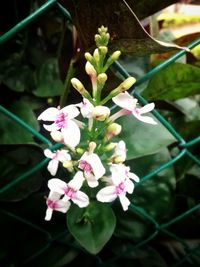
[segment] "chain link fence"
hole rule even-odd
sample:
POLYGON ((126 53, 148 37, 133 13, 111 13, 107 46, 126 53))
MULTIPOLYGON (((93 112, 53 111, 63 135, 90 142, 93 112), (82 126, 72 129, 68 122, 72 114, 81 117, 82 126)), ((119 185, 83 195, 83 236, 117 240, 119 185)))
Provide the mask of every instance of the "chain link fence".
MULTIPOLYGON (((138 214, 154 226, 154 230, 152 234, 137 244, 119 255, 104 261, 101 260, 97 255, 96 257, 100 266, 115 266, 115 261, 134 250, 147 244, 153 240, 159 233, 163 233, 173 239, 182 244, 186 252, 184 256, 175 263, 174 263, 172 267, 179 266, 198 251, 200 249, 200 245, 199 245, 192 249, 188 245, 186 241, 172 232, 169 228, 173 225, 200 209, 200 204, 195 205, 190 209, 185 211, 181 214, 167 222, 160 224, 156 221, 143 209, 135 205, 131 204, 129 209, 138 214)), ((154 110, 152 113, 174 137, 177 141, 176 146, 178 153, 173 158, 146 175, 147 176, 141 178, 140 182, 137 186, 149 180, 157 174, 173 165, 184 157, 188 157, 200 167, 200 159, 195 156, 191 151, 191 148, 197 145, 200 141, 200 136, 186 142, 184 139, 173 127, 158 111, 154 110)), ((71 17, 68 11, 60 4, 55 0, 49 0, 42 6, 0 37, 0 44, 6 43, 10 39, 23 28, 25 27, 42 15, 52 7, 57 8, 66 18, 66 19, 71 21, 71 17)), ((10 220, 13 220, 13 225, 17 221, 23 225, 27 225, 34 229, 46 237, 46 244, 38 250, 36 249, 30 257, 24 260, 24 264, 27 265, 34 259, 46 251, 53 241, 67 234, 67 231, 58 234, 57 237, 52 237, 50 232, 18 215, 7 210, 2 209, 0 212, 9 217, 10 220)), ((18 124, 52 150, 53 150, 59 147, 54 145, 44 136, 38 132, 25 122, 4 107, 0 105, 0 112, 11 119, 14 123, 18 124)), ((136 82, 133 89, 142 84, 166 67, 174 62, 179 58, 183 56, 187 51, 182 50, 171 57, 161 64, 154 68, 136 82)), ((4 193, 8 190, 14 187, 23 180, 25 180, 32 174, 46 165, 49 159, 45 158, 43 160, 27 171, 16 177, 11 182, 0 189, 0 194, 4 193)), ((121 64, 117 62, 114 67, 125 79, 129 76, 128 72, 123 68, 121 64)), ((136 96, 143 105, 144 105, 148 102, 138 93, 134 91, 130 92, 136 96)), ((200 44, 200 38, 190 44, 187 47, 191 49, 200 44)))

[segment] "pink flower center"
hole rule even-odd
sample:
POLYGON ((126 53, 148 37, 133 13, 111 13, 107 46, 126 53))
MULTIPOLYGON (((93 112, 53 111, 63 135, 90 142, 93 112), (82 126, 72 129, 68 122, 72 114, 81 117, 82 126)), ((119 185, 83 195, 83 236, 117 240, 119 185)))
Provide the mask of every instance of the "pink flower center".
POLYGON ((81 160, 79 166, 83 171, 87 173, 91 173, 93 171, 91 166, 87 161, 83 160, 81 160))
POLYGON ((55 123, 59 129, 64 128, 66 127, 67 123, 67 115, 66 115, 62 112, 58 114, 55 120, 55 123))
POLYGON ((137 107, 136 109, 135 107, 134 112, 135 113, 138 115, 140 115, 140 111, 137 107))
POLYGON ((71 199, 75 198, 76 194, 76 192, 73 188, 69 187, 65 187, 67 188, 64 188, 64 191, 65 195, 66 195, 71 199))
POLYGON ((116 194, 118 195, 122 193, 123 191, 124 193, 125 186, 123 182, 122 182, 117 186, 116 187, 116 194))
POLYGON ((50 199, 47 199, 47 206, 52 209, 55 209, 59 207, 58 203, 56 203, 58 202, 50 199))

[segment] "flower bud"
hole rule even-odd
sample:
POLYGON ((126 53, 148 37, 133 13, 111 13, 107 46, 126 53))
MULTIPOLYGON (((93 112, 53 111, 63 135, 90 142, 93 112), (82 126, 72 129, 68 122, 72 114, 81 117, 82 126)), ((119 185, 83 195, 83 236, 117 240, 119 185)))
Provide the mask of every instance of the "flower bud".
POLYGON ((121 52, 120 51, 116 51, 111 55, 111 59, 114 61, 118 60, 121 54, 121 52))
POLYGON ((122 126, 116 123, 113 123, 109 125, 106 132, 106 138, 109 140, 113 137, 118 135, 121 131, 122 130, 122 126))
POLYGON ((110 92, 109 97, 110 98, 112 98, 116 96, 120 93, 125 91, 131 88, 131 87, 136 81, 137 80, 133 77, 129 77, 124 81, 116 88, 110 92))
POLYGON ((112 163, 119 164, 119 163, 123 163, 124 162, 124 158, 121 156, 114 156, 116 157, 112 157, 112 163))
POLYGON ((88 61, 87 60, 85 67, 86 73, 93 78, 95 78, 97 74, 95 69, 92 64, 88 61))
POLYGON ((104 85, 108 77, 107 77, 106 73, 102 73, 100 74, 99 74, 97 78, 99 83, 103 85, 104 85))
POLYGON ((85 151, 81 148, 77 148, 76 151, 78 154, 82 155, 84 152, 85 151))
POLYGON ((82 95, 86 98, 89 99, 91 99, 91 97, 89 93, 84 87, 82 83, 76 78, 72 78, 71 81, 72 84, 75 89, 82 95))
POLYGON ((102 55, 106 55, 108 51, 108 48, 105 46, 99 46, 99 50, 102 55))
POLYGON ((63 162, 63 167, 68 169, 68 171, 72 172, 73 170, 73 162, 71 160, 67 160, 63 162))
POLYGON ((97 47, 94 51, 93 56, 96 62, 99 62, 100 58, 99 52, 97 47))
POLYGON ((86 60, 90 62, 93 61, 93 56, 88 52, 86 52, 85 55, 86 60))
POLYGON ((91 114, 93 114, 93 118, 94 118, 99 121, 103 121, 109 117, 110 113, 110 109, 108 107, 104 106, 98 106, 94 107, 93 113, 91 114))
POLYGON ((106 151, 110 151, 114 149, 116 145, 116 143, 111 143, 107 145, 106 145, 104 149, 106 151))

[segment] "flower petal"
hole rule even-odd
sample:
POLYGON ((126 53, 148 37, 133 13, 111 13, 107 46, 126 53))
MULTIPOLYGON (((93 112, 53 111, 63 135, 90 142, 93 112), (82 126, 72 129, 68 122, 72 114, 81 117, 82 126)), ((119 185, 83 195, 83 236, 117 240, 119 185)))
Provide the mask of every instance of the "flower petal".
POLYGON ((58 150, 57 153, 57 159, 61 162, 67 161, 71 160, 71 156, 68 151, 68 150, 61 149, 63 150, 58 150))
POLYGON ((88 154, 88 155, 85 160, 91 165, 95 178, 98 179, 102 177, 105 173, 105 169, 98 155, 93 153, 92 154, 88 154))
POLYGON ((62 112, 70 119, 77 117, 79 114, 80 113, 78 109, 75 105, 71 104, 73 105, 69 105, 61 109, 60 112, 62 112))
POLYGON ((124 211, 128 210, 128 206, 130 205, 130 202, 128 198, 127 198, 125 194, 120 194, 119 197, 119 199, 121 203, 122 207, 124 211))
POLYGON ((68 186, 72 188, 76 191, 78 191, 82 186, 83 182, 85 179, 82 172, 80 171, 78 171, 73 178, 68 184, 68 186))
POLYGON ((39 120, 48 121, 53 121, 55 120, 57 115, 59 114, 59 110, 58 109, 54 107, 51 107, 47 109, 40 114, 37 119, 39 120))
POLYGON ((64 194, 64 190, 67 186, 67 184, 63 181, 57 178, 52 178, 54 179, 50 179, 48 182, 48 186, 51 191, 56 192, 60 194, 64 194))
POLYGON ((154 103, 151 103, 147 104, 139 109, 141 115, 142 114, 152 111, 155 107, 155 104, 154 103))
POLYGON ((155 125, 158 123, 151 117, 149 116, 142 116, 133 111, 132 114, 139 120, 145 123, 147 123, 155 125))
POLYGON ((85 193, 81 191, 77 191, 75 198, 71 198, 73 199, 71 200, 81 208, 85 207, 89 205, 89 199, 87 195, 85 193))
POLYGON ((98 186, 99 184, 99 183, 95 177, 92 173, 85 173, 85 177, 87 181, 89 187, 93 188, 98 186))
POLYGON ((125 189, 127 193, 132 194, 134 189, 134 183, 129 179, 128 179, 124 182, 125 186, 125 189))
POLYGON ((107 186, 103 188, 97 193, 96 197, 98 201, 103 202, 110 202, 114 201, 117 197, 116 191, 116 187, 114 186, 107 186))
POLYGON ((113 102, 117 105, 127 110, 131 111, 135 108, 138 101, 137 99, 136 99, 127 92, 123 92, 112 98, 113 102))
POLYGON ((47 207, 45 218, 46 221, 50 221, 52 216, 53 210, 54 209, 48 208, 47 207))
POLYGON ((49 161, 47 168, 51 175, 53 176, 57 173, 59 162, 57 159, 53 159, 49 161))
POLYGON ((52 159, 55 155, 55 153, 54 153, 49 149, 45 149, 44 151, 44 155, 48 158, 52 159))
POLYGON ((61 129, 62 135, 63 133, 64 143, 67 145, 71 147, 75 147, 79 144, 80 140, 80 130, 76 123, 74 121, 70 120, 69 120, 67 124, 67 126, 68 127, 61 129))
POLYGON ((60 129, 55 123, 50 124, 52 125, 43 124, 43 127, 48 131, 53 132, 51 131, 56 131, 60 129))

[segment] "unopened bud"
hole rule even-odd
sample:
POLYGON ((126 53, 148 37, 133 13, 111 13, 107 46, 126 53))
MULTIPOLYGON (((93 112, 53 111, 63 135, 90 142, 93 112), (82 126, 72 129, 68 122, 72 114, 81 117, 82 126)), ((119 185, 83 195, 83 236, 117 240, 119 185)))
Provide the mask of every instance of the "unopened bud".
POLYGON ((118 60, 121 54, 121 52, 120 51, 116 51, 111 55, 111 59, 114 61, 118 60))
POLYGON ((68 171, 72 172, 73 170, 73 162, 70 160, 66 161, 63 162, 63 167, 68 169, 68 171))
POLYGON ((88 61, 87 60, 85 67, 86 73, 90 76, 94 78, 94 76, 95 78, 97 74, 95 69, 93 65, 88 61))
POLYGON ((112 163, 119 164, 119 163, 123 163, 124 162, 124 158, 121 156, 114 156, 116 157, 112 157, 112 163))
POLYGON ((95 107, 94 108, 92 114, 93 114, 93 118, 94 118, 99 121, 103 121, 109 117, 110 113, 110 109, 108 107, 104 106, 97 106, 95 107))
POLYGON ((99 46, 99 50, 102 55, 106 55, 108 51, 108 48, 105 46, 99 46))
POLYGON ((104 149, 106 151, 110 151, 114 149, 116 145, 116 143, 111 143, 107 145, 106 145, 104 149))
POLYGON ((121 83, 118 87, 111 91, 109 95, 110 97, 114 97, 118 95, 120 93, 126 91, 131 88, 131 87, 136 81, 137 80, 133 77, 128 77, 126 80, 121 83))
POLYGON ((85 151, 81 148, 77 148, 76 151, 78 154, 82 155, 84 152, 85 151))
POLYGON ((90 62, 93 60, 93 56, 88 52, 86 52, 85 55, 86 60, 90 62))
POLYGON ((106 73, 102 73, 100 74, 99 74, 97 78, 99 83, 103 85, 104 85, 107 79, 108 78, 106 73))
POLYGON ((72 84, 75 89, 82 95, 86 98, 89 99, 91 99, 91 97, 89 93, 84 87, 82 83, 76 78, 72 78, 71 81, 72 84))
POLYGON ((94 58, 96 62, 99 62, 100 58, 99 52, 97 47, 94 51, 93 55, 93 59, 94 58))
POLYGON ((113 123, 109 125, 106 132, 106 136, 108 140, 115 136, 116 136, 121 132, 122 128, 122 126, 116 123, 113 123))
POLYGON ((94 142, 90 142, 89 145, 89 152, 88 150, 89 154, 92 154, 94 151, 96 147, 96 143, 94 142))

